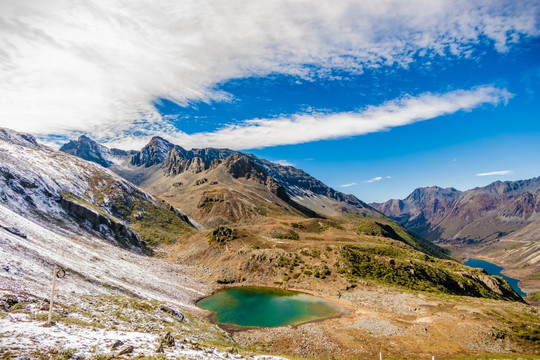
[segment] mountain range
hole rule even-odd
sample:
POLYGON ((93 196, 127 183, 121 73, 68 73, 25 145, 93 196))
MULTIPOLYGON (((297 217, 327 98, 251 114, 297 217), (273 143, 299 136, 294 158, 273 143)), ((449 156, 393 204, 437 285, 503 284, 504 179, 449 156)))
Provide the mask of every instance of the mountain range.
POLYGON ((352 195, 347 195, 332 189, 303 171, 290 166, 286 166, 258 158, 253 155, 225 149, 216 149, 212 148, 187 150, 164 139, 155 137, 139 151, 123 151, 115 149, 109 149, 82 135, 78 140, 67 143, 59 150, 105 166, 135 184, 161 195, 176 206, 186 209, 194 220, 205 225, 252 222, 261 217, 259 213, 264 210, 294 214, 298 212, 307 216, 333 216, 349 213, 367 216, 381 216, 378 212, 352 195), (245 180, 248 184, 246 188, 254 191, 242 191, 245 180))
POLYGON ((414 232, 433 241, 470 242, 488 241, 500 238, 538 221, 538 217, 540 213, 540 177, 527 180, 495 182, 487 186, 465 191, 459 191, 453 188, 428 187, 415 189, 408 197, 402 200, 392 200, 382 203, 373 203, 372 206, 388 216, 395 219, 414 232))
MULTIPOLYGON (((485 338, 498 342, 503 333, 493 328, 501 326, 509 333, 507 342, 529 354, 534 343, 517 334, 530 324, 528 317, 519 324, 507 316, 529 309, 503 278, 488 275, 485 271, 465 266, 451 258, 448 251, 413 233, 355 197, 334 190, 302 170, 261 159, 253 155, 225 149, 185 149, 156 136, 141 151, 112 150, 84 136, 63 146, 59 152, 40 144, 31 135, 0 128, 0 251, 2 261, 0 309, 31 323, 25 316, 44 316, 42 303, 49 292, 51 265, 60 265, 69 275, 67 281, 59 281, 56 322, 67 324, 123 329, 154 334, 164 329, 197 337, 200 342, 253 349, 260 342, 253 337, 272 338, 271 344, 256 351, 287 352, 295 356, 355 356, 357 349, 366 342, 380 347, 380 336, 394 336, 390 354, 417 354, 417 343, 429 332, 439 352, 447 354, 469 353, 472 346, 494 352, 492 345, 485 345, 485 338), (299 325, 307 337, 301 339, 297 327, 270 332, 259 328, 232 336, 208 323, 195 301, 225 286, 265 286, 295 289, 330 298, 345 306, 341 317, 324 322, 299 325), (467 317, 471 310, 482 315, 494 305, 507 311, 494 320, 491 316, 467 317), (124 313, 146 318, 140 327, 124 313), (153 321, 175 314, 176 320, 153 321), (473 337, 463 327, 477 329, 473 337), (450 327, 455 338, 445 337, 450 327), (294 342, 302 342, 302 346, 289 348, 294 342)), ((208 358, 219 358, 213 345, 205 345, 208 358)))
MULTIPOLYGON (((381 213, 352 195, 347 195, 333 189, 301 170, 293 167, 270 162, 252 155, 227 149, 208 148, 187 150, 160 137, 155 137, 139 151, 124 151, 107 148, 82 135, 78 140, 73 140, 61 147, 62 151, 99 164, 164 200, 187 215, 191 223, 201 230, 219 228, 213 232, 218 236, 242 233, 245 241, 254 242, 251 246, 262 247, 258 238, 269 239, 275 238, 292 241, 289 246, 301 252, 304 240, 325 240, 354 241, 350 232, 371 236, 376 236, 404 243, 420 251, 441 258, 449 257, 442 249, 390 222, 381 213)), ((220 269, 215 280, 224 283, 242 282, 246 273, 231 273, 231 263, 223 258, 223 254, 208 256, 206 247, 196 247, 197 241, 192 241, 190 246, 196 258, 206 258, 209 267, 220 269)), ((254 276, 266 278, 259 264, 258 271, 254 276)), ((247 266, 244 262, 236 263, 239 258, 232 262, 240 268, 247 266)), ((273 252, 265 255, 271 259, 277 255, 273 252)))

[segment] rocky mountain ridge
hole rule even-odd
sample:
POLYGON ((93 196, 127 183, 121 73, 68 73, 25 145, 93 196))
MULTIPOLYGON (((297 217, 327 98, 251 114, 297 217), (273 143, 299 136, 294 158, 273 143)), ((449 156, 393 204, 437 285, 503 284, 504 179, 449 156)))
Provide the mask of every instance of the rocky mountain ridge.
POLYGON ((386 215, 394 219, 417 234, 433 241, 478 242, 495 240, 516 231, 538 220, 540 216, 540 177, 531 179, 515 181, 497 181, 484 187, 477 188, 462 192, 452 188, 444 189, 437 187, 420 188, 416 189, 406 198, 402 200, 390 200, 384 203, 373 203, 372 206, 386 215))
POLYGON ((148 188, 152 188, 159 193, 164 193, 172 189, 161 186, 155 187, 157 183, 162 184, 166 182, 154 173, 159 172, 162 177, 168 178, 179 177, 179 181, 173 182, 176 184, 185 182, 181 178, 213 170, 226 158, 236 154, 244 157, 244 163, 251 168, 257 168, 259 172, 264 173, 263 177, 270 177, 285 190, 287 197, 285 201, 298 209, 308 209, 313 212, 331 216, 346 213, 362 214, 373 216, 379 215, 371 207, 354 196, 344 194, 329 187, 300 169, 271 162, 252 155, 228 149, 219 149, 211 148, 187 150, 178 145, 174 145, 166 140, 156 136, 140 151, 131 151, 124 155, 124 164, 129 163, 130 167, 118 166, 111 162, 95 161, 107 157, 111 150, 96 143, 92 148, 102 150, 103 154, 101 157, 82 149, 87 147, 87 137, 78 140, 69 142, 69 146, 65 145, 59 150, 76 153, 85 160, 97 162, 103 166, 107 167, 136 184, 148 188), (80 141, 80 150, 74 150, 80 141))
POLYGON ((86 136, 82 135, 77 141, 71 141, 63 145, 60 150, 63 152, 82 158, 89 161, 97 163, 104 167, 109 167, 118 163, 121 158, 122 158, 133 154, 130 152, 114 148, 110 149, 97 143, 86 136))

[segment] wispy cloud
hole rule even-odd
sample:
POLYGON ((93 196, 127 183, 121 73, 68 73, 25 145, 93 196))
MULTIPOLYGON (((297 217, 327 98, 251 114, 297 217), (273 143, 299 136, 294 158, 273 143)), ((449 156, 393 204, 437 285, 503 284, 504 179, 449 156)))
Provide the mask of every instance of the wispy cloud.
POLYGON ((488 86, 483 86, 468 90, 458 90, 442 94, 426 93, 416 97, 409 96, 386 102, 379 106, 369 106, 364 111, 327 114, 302 114, 274 119, 259 119, 249 120, 237 125, 232 125, 216 131, 191 134, 171 131, 164 134, 172 141, 190 147, 202 147, 207 146, 240 149, 260 148, 271 146, 302 143, 319 140, 344 137, 376 132, 399 126, 410 124, 463 110, 470 110, 475 107, 485 104, 495 104, 507 100, 511 95, 507 90, 488 86))
POLYGON ((295 164, 290 162, 286 160, 278 160, 274 161, 271 161, 274 163, 286 166, 294 166, 295 164))
POLYGON ((365 182, 363 183, 371 183, 379 181, 383 179, 383 178, 379 176, 380 177, 375 177, 371 179, 363 181, 365 182))
POLYGON ((341 188, 344 188, 356 185, 358 184, 354 182, 352 183, 351 183, 340 185, 341 188))
POLYGON ((499 171, 495 171, 491 172, 481 173, 476 174, 476 176, 487 176, 504 175, 508 175, 513 173, 513 171, 509 170, 503 170, 499 171))
MULTIPOLYGON (((0 10, 0 125, 41 135, 53 134, 67 136, 85 133, 101 139, 119 139, 163 133, 176 136, 179 130, 160 116, 153 105, 154 99, 165 98, 183 106, 198 101, 231 101, 231 96, 216 87, 229 79, 272 74, 288 74, 307 79, 332 77, 333 71, 360 72, 369 67, 406 66, 419 56, 430 57, 440 55, 467 57, 477 43, 491 41, 501 53, 523 37, 540 35, 539 22, 540 4, 536 1, 515 1, 507 0, 483 2, 460 0, 421 1, 380 0, 375 7, 369 2, 350 0, 322 0, 310 3, 281 0, 258 2, 243 0, 218 1, 162 0, 158 6, 150 0, 73 2, 69 0, 50 1, 2 1, 0 10)), ((318 122, 323 115, 299 115, 291 119, 267 120, 269 129, 295 124, 318 122)), ((248 133, 259 127, 263 128, 262 120, 254 120, 239 127, 248 133)), ((352 114, 339 114, 329 120, 343 121, 352 114)), ((225 129, 220 134, 224 135, 236 129, 225 129)), ((304 141, 321 136, 311 134, 304 141)), ((360 131, 354 126, 353 133, 360 131)))

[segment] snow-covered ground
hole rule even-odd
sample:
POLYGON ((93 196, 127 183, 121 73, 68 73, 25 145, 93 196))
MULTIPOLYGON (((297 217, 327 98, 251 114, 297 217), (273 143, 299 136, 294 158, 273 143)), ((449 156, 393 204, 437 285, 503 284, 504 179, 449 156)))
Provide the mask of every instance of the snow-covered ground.
MULTIPOLYGON (((111 358, 129 347, 133 347, 128 356, 155 356, 161 340, 158 335, 134 331, 117 331, 76 326, 72 325, 56 324, 50 327, 44 327, 42 322, 29 320, 27 316, 19 314, 14 314, 0 320, 0 346, 7 348, 10 352, 22 354, 27 353, 30 348, 34 354, 68 355, 72 358, 86 358, 90 356, 98 357, 111 358), (117 348, 113 350, 114 343, 122 343, 117 348)), ((277 356, 259 355, 243 355, 212 347, 202 348, 194 341, 187 339, 175 340, 174 346, 163 346, 164 355, 168 358, 195 359, 205 359, 214 360, 230 358, 235 359, 274 360, 285 359, 277 356)))
POLYGON ((48 296, 53 267, 55 263, 67 271, 66 277, 57 281, 58 295, 63 298, 87 294, 132 294, 169 303, 184 309, 194 311, 199 309, 193 305, 196 299, 203 296, 207 286, 184 274, 180 266, 168 263, 156 258, 137 255, 113 245, 88 233, 69 232, 66 228, 60 229, 51 224, 46 227, 23 217, 0 205, 0 225, 4 227, 15 227, 25 234, 26 238, 14 234, 0 227, 0 288, 17 290, 44 297, 48 296))

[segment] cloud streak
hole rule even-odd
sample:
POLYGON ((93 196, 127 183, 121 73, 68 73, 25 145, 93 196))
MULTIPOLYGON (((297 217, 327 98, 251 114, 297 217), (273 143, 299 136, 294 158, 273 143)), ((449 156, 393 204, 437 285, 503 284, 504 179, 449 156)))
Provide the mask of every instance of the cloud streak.
POLYGON ((509 170, 504 170, 500 171, 495 171, 491 172, 481 173, 476 174, 476 176, 489 176, 504 175, 508 175, 513 173, 513 171, 509 170))
POLYGON ((377 182, 383 179, 383 178, 379 176, 380 177, 375 177, 371 179, 363 181, 365 182, 363 183, 370 183, 377 182))
POLYGON ((271 146, 304 143, 313 141, 359 135, 386 130, 394 127, 406 125, 459 111, 467 111, 484 104, 490 104, 494 105, 507 100, 511 95, 508 91, 490 86, 486 86, 468 90, 458 90, 442 94, 425 93, 417 97, 407 96, 403 98, 386 102, 379 106, 370 106, 359 112, 350 112, 327 114, 300 114, 292 116, 273 119, 257 119, 246 121, 242 124, 229 126, 213 132, 207 132, 188 134, 173 131, 168 133, 169 140, 187 147, 224 147, 238 149, 262 148, 271 146))
POLYGON ((274 163, 285 166, 294 166, 295 164, 290 162, 286 160, 278 160, 274 161, 271 161, 274 163))
MULTIPOLYGON (((380 0, 375 6, 370 2, 322 0, 308 3, 280 0, 261 2, 242 0, 219 1, 177 0, 113 2, 104 0, 77 3, 70 0, 40 1, 21 0, 1 2, 0 12, 0 125, 41 135, 74 136, 82 132, 101 139, 121 139, 127 136, 143 137, 157 133, 173 134, 179 130, 162 118, 152 104, 156 99, 165 98, 183 106, 196 102, 231 101, 231 95, 219 90, 218 85, 230 79, 273 74, 287 74, 311 79, 329 76, 335 70, 360 73, 366 68, 390 66, 407 66, 418 56, 470 56, 472 47, 483 41, 492 42, 498 51, 503 52, 522 38, 540 35, 539 19, 540 5, 535 1, 499 1, 483 2, 459 0, 417 1, 380 0)), ((290 120, 295 124, 318 120, 322 115, 300 115, 290 120)), ((242 127, 248 131, 265 126, 258 119, 242 127)), ((269 129, 287 124, 283 119, 270 120, 269 129)), ((332 121, 342 121, 349 114, 339 114, 332 121)))
POLYGON ((352 183, 351 183, 340 185, 341 188, 345 188, 350 187, 358 184, 354 182, 352 183))

